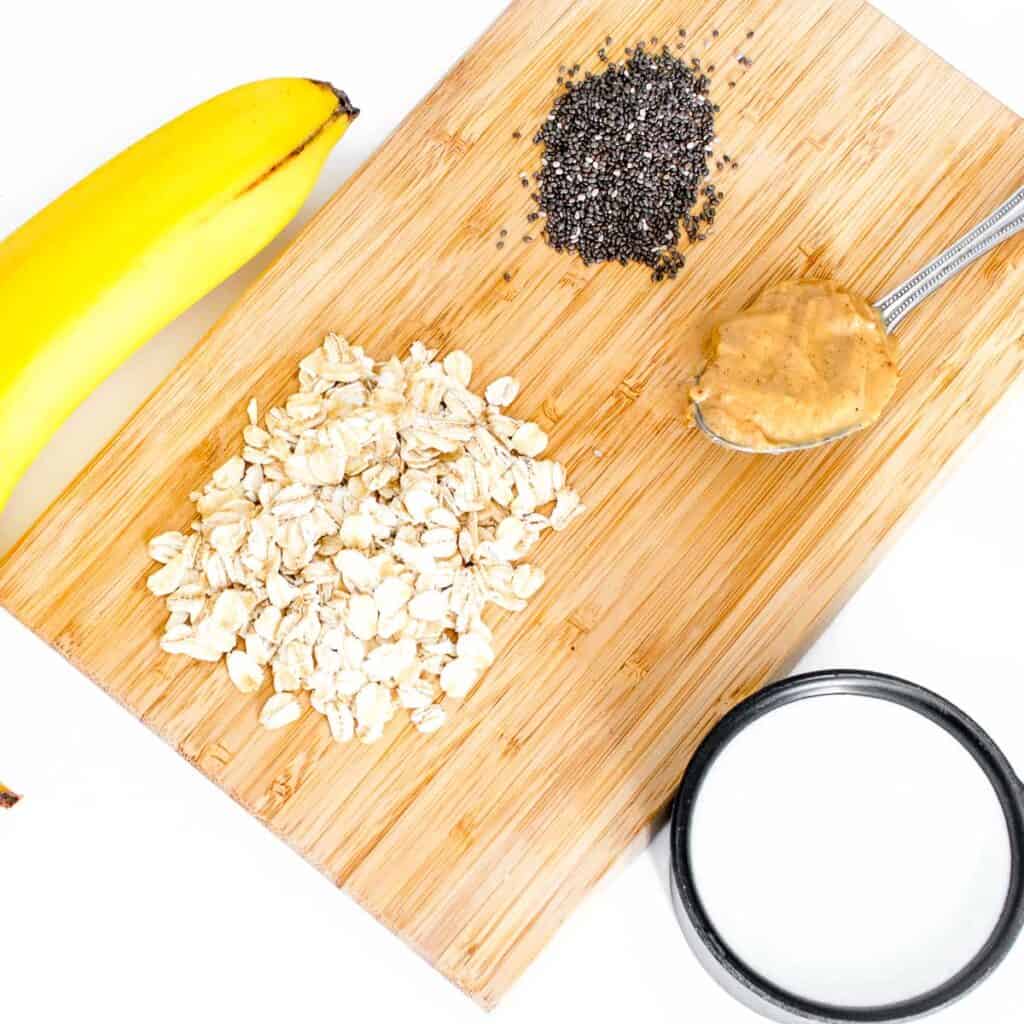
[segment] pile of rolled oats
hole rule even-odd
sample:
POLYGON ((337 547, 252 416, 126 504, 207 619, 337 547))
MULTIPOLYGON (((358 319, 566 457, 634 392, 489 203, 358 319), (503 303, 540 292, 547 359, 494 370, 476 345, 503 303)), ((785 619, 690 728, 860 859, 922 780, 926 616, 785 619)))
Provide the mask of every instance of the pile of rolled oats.
POLYGON ((483 613, 488 604, 519 612, 544 581, 542 569, 522 561, 546 529, 562 530, 584 510, 559 463, 539 458, 548 439, 536 424, 515 419, 504 411, 519 393, 516 381, 504 376, 487 386, 484 399, 470 390, 472 359, 458 350, 435 362, 435 352, 416 342, 407 358, 376 364, 363 350, 332 334, 300 364, 300 390, 258 424, 256 401, 250 402, 242 455, 231 458, 193 498, 198 514, 190 533, 168 532, 151 540, 150 555, 164 565, 147 580, 151 593, 165 598, 170 614, 160 646, 167 652, 213 662, 225 655, 230 678, 242 693, 257 693, 270 681, 274 692, 263 705, 259 720, 269 729, 295 722, 308 703, 327 719, 334 739, 376 741, 398 706, 408 709, 419 732, 434 733, 447 719, 442 699, 464 697, 496 657, 483 613))

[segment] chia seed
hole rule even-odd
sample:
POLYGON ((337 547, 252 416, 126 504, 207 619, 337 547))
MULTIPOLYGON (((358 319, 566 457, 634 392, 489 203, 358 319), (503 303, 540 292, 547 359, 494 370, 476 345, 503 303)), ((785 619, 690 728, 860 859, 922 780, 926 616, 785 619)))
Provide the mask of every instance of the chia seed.
POLYGON ((710 148, 714 139, 714 106, 707 97, 710 83, 696 59, 689 65, 665 47, 658 53, 638 45, 624 63, 610 63, 600 72, 561 92, 533 140, 544 147, 539 191, 533 194, 540 211, 530 218, 546 217, 545 239, 555 250, 577 252, 587 265, 603 261, 636 262, 651 267, 654 281, 675 277, 685 262, 677 247, 683 230, 691 243, 702 237, 713 222, 721 196, 707 181, 710 148))

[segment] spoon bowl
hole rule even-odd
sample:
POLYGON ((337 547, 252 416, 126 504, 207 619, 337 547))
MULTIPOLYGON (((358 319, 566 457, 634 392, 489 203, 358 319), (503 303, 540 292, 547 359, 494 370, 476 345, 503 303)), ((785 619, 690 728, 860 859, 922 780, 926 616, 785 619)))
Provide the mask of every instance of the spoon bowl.
MULTIPOLYGON (((964 268, 1024 228, 1024 188, 1020 188, 995 211, 924 267, 873 305, 890 334, 900 321, 924 299, 964 268)), ((712 442, 732 450, 750 454, 784 454, 817 448, 838 441, 864 429, 869 425, 858 425, 832 435, 806 442, 776 445, 769 448, 755 448, 734 442, 714 431, 703 417, 699 403, 693 403, 693 417, 696 425, 712 442)))
POLYGON ((866 428, 862 426, 855 426, 843 431, 817 440, 776 446, 769 448, 755 448, 734 442, 715 432, 706 422, 697 402, 693 404, 693 419, 700 430, 713 442, 728 449, 749 454, 759 454, 778 455, 818 448, 847 437, 866 428))

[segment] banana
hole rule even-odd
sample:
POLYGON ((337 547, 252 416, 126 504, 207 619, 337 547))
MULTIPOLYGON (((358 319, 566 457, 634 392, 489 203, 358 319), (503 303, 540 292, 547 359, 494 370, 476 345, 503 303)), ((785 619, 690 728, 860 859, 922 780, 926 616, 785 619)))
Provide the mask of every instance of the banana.
POLYGON ((0 809, 6 809, 14 806, 21 800, 19 796, 0 783, 0 809))
POLYGON ((153 132, 90 174, 0 243, 0 510, 25 469, 73 409, 141 344, 256 254, 291 220, 311 190, 326 156, 358 113, 344 94, 325 82, 281 77, 240 86, 201 104, 153 132))

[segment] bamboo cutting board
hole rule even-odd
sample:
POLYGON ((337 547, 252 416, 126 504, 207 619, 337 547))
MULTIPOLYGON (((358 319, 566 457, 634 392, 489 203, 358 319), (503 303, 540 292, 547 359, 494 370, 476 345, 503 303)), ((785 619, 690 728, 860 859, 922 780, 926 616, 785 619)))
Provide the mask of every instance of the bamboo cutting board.
POLYGON ((781 458, 737 456, 711 446, 686 425, 683 399, 711 316, 741 306, 769 279, 832 274, 875 296, 917 267, 1022 183, 1024 135, 1020 120, 861 1, 521 0, 508 11, 181 365, 23 540, 0 570, 1 602, 482 1004, 493 1005, 577 903, 662 811, 696 743, 726 708, 784 669, 824 625, 946 462, 1024 365, 1024 238, 1002 246, 900 328, 903 381, 889 415, 871 431, 823 451, 781 458), (237 693, 222 669, 165 656, 156 647, 165 611, 145 590, 147 537, 189 522, 188 493, 235 450, 250 395, 264 408, 291 390, 297 361, 333 328, 384 357, 418 339, 471 352, 481 381, 513 371, 525 384, 515 412, 539 419, 591 511, 566 534, 547 537, 537 555, 549 579, 528 612, 499 621, 497 663, 441 732, 427 740, 395 723, 377 746, 333 746, 318 715, 276 734, 257 728, 258 700, 237 693), (611 34, 613 55, 641 36, 675 40, 681 26, 715 76, 722 145, 741 167, 713 177, 726 195, 713 237, 693 251, 680 279, 654 287, 643 268, 587 267, 540 244, 520 243, 529 201, 516 176, 539 159, 528 139, 550 105, 560 62, 597 66, 592 53, 611 34), (746 69, 734 60, 737 46, 755 62, 746 69))

